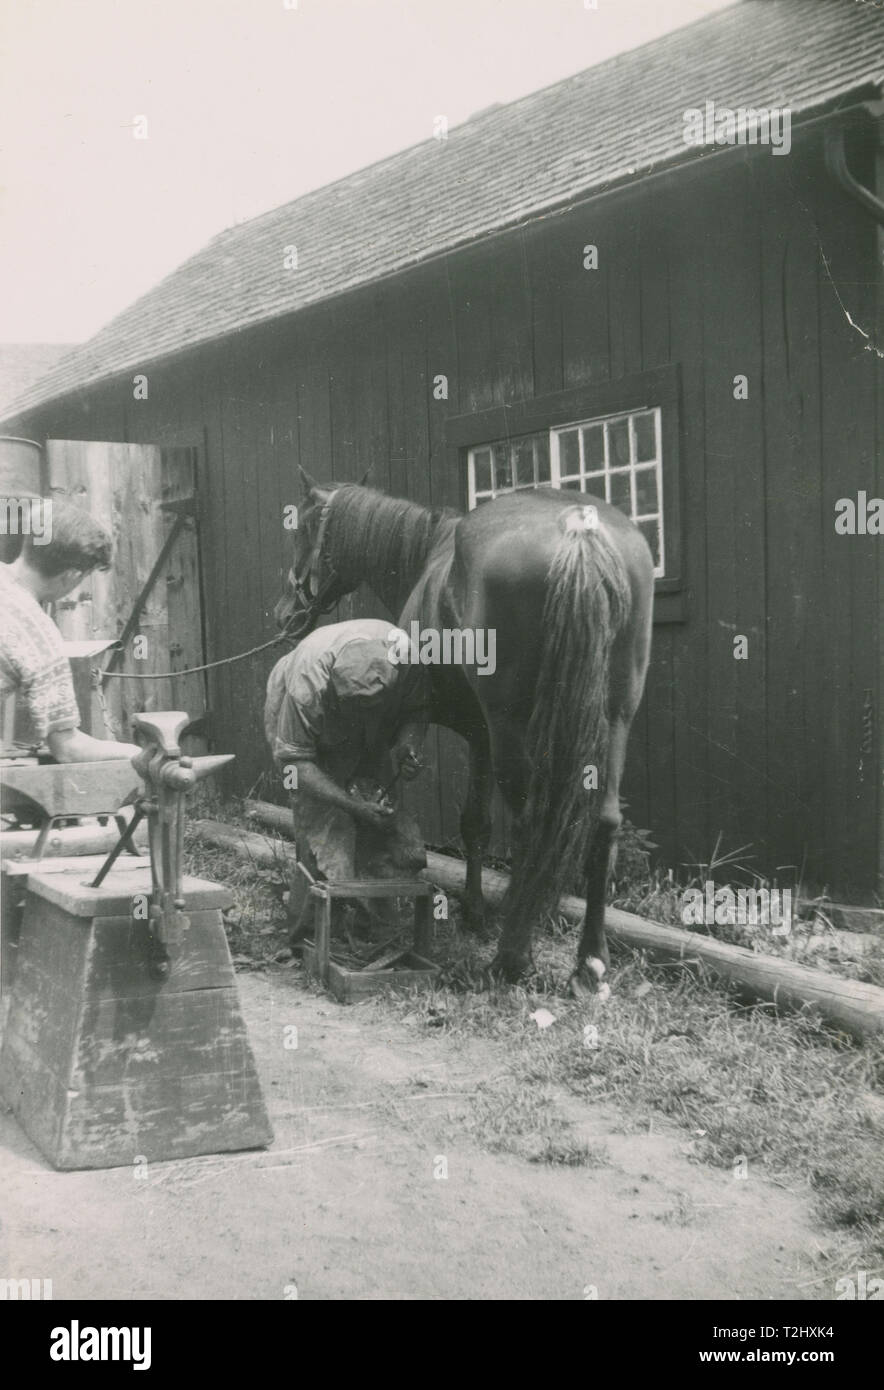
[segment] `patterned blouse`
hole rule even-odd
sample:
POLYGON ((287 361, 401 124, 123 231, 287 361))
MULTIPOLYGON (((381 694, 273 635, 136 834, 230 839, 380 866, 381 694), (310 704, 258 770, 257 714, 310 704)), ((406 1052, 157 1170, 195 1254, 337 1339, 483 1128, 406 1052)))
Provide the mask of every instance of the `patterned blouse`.
POLYGON ((70 667, 59 630, 37 601, 14 577, 7 565, 0 563, 0 701, 14 690, 16 697, 15 742, 27 746, 36 746, 45 742, 49 734, 80 727, 80 719, 70 667))

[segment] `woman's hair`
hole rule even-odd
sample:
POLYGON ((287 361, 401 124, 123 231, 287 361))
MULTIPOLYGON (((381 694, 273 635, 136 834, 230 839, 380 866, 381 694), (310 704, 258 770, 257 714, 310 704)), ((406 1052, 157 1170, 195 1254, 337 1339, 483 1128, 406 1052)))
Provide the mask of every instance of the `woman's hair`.
POLYGON ((50 540, 41 540, 33 535, 25 536, 21 554, 31 567, 47 578, 53 578, 67 570, 90 571, 96 568, 106 570, 110 567, 112 541, 108 532, 86 512, 65 500, 54 497, 43 501, 44 513, 47 517, 50 540))

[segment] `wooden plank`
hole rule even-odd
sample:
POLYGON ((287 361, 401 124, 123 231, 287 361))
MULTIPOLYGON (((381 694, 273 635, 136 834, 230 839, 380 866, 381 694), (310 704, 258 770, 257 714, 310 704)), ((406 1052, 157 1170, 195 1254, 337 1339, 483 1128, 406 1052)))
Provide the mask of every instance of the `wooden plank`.
MULTIPOLYGON (((121 631, 149 576, 163 543, 166 521, 157 504, 162 495, 161 451, 155 446, 129 445, 126 459, 115 457, 113 480, 118 509, 118 535, 115 539, 114 586, 117 632, 121 631)), ((146 652, 136 659, 134 645, 130 643, 116 669, 137 676, 169 670, 169 627, 166 586, 162 578, 148 595, 141 611, 137 631, 138 636, 146 639, 146 652)), ((171 683, 168 679, 146 681, 128 679, 107 681, 105 690, 111 690, 115 706, 121 707, 123 728, 131 728, 131 715, 136 712, 173 708, 171 683)))
POLYGON ((872 757, 863 753, 866 692, 874 693, 877 681, 876 638, 880 632, 880 614, 876 622, 878 536, 840 535, 833 529, 838 498, 857 498, 860 491, 875 495, 875 359, 847 315, 867 331, 875 316, 876 240, 873 222, 829 180, 817 187, 822 408, 824 625, 827 636, 827 741, 825 761, 826 858, 822 866, 833 891, 850 900, 874 891, 877 875, 877 789, 872 757))
POLYGON ((426 309, 423 282, 412 281, 409 293, 400 288, 390 291, 385 297, 386 380, 387 384, 389 447, 389 491, 392 496, 407 497, 426 505, 430 499, 428 468, 429 455, 428 412, 427 398, 430 387, 427 371, 426 309))
MULTIPOLYGON (((627 769, 643 764, 647 775, 647 814, 642 824, 651 828, 663 864, 674 864, 678 857, 678 823, 675 779, 673 768, 676 739, 675 681, 673 671, 674 645, 683 637, 679 626, 655 621, 645 697, 630 739, 627 769)), ((671 221, 642 205, 637 210, 637 248, 642 372, 667 366, 671 360, 669 282, 671 221)), ((635 813, 630 807, 627 814, 635 821, 635 813)), ((664 458, 664 471, 669 462, 664 458)), ((679 409, 676 401, 671 409, 679 409)))
POLYGON ((761 272, 764 372, 763 381, 764 439, 767 485, 767 627, 766 756, 768 776, 768 819, 766 842, 774 866, 818 866, 824 857, 824 744, 828 638, 820 619, 824 601, 822 483, 820 424, 821 394, 817 286, 818 240, 812 218, 794 215, 796 195, 805 202, 818 178, 817 164, 800 157, 791 161, 790 177, 784 180, 770 160, 763 167, 758 211, 763 250, 761 272))
MULTIPOLYGON (((135 896, 150 896, 152 886, 149 863, 131 856, 118 860, 112 871, 100 886, 93 888, 79 867, 66 874, 44 873, 37 869, 29 875, 29 892, 32 898, 62 908, 69 916, 85 918, 110 916, 115 917, 128 916, 135 896)), ((232 905, 232 895, 227 888, 209 881, 185 875, 182 880, 182 889, 187 911, 197 912, 209 909, 226 909, 232 905)))
MULTIPOLYGON (((612 379, 636 378, 642 371, 641 306, 641 260, 637 223, 633 211, 620 209, 616 229, 607 237, 605 249, 610 358, 610 372, 612 379)), ((623 794, 628 804, 626 814, 633 824, 643 827, 666 823, 664 816, 652 816, 650 798, 650 773, 651 741, 649 733, 649 693, 648 688, 635 717, 628 747, 623 787, 623 794)), ((665 783, 671 787, 672 780, 668 760, 664 775, 665 783)), ((648 685, 653 688, 655 673, 651 670, 648 685)), ((657 655, 652 646, 651 663, 652 669, 657 655)))
MULTIPOLYGON (((195 449, 162 449, 161 454, 162 497, 165 503, 193 497, 197 517, 186 518, 174 544, 164 577, 169 630, 169 670, 182 670, 203 664, 206 659, 202 626, 201 580, 200 572, 196 456, 195 449)), ((194 719, 204 714, 207 705, 205 672, 176 677, 170 684, 174 708, 184 710, 194 719)), ((198 755, 207 752, 207 739, 188 736, 183 744, 188 755, 198 755)), ((164 513, 166 536, 174 525, 174 513, 164 513)))
POLYGON ((564 387, 582 386, 608 380, 611 375, 608 308, 608 284, 620 226, 608 210, 596 209, 567 222, 566 241, 559 291, 562 317, 563 367, 564 387), (599 251, 597 269, 585 269, 585 245, 595 245, 599 251))
POLYGON ((364 971, 349 971, 332 961, 329 966, 328 987, 340 1002, 347 1003, 373 995, 387 988, 406 989, 430 985, 438 974, 438 968, 430 963, 414 968, 397 968, 373 973, 364 971))
MULTIPOLYGON (((79 872, 83 880, 90 881, 102 867, 109 851, 117 841, 118 835, 114 826, 113 833, 110 827, 100 837, 91 832, 90 827, 75 826, 59 832, 59 849, 68 850, 65 854, 54 852, 39 860, 26 856, 3 859, 2 874, 4 878, 26 878, 34 871, 57 873, 79 872), (107 848, 98 849, 99 842, 107 848)), ((126 856, 134 863, 147 862, 146 828, 144 823, 134 832, 134 841, 140 852, 138 856, 126 856)), ((7 836, 4 835, 2 844, 6 845, 7 836)), ((29 831, 29 837, 33 843, 34 836, 29 831)))
POLYGON ((356 897, 386 899, 398 897, 425 897, 429 890, 427 884, 420 880, 391 878, 382 880, 372 879, 342 880, 325 881, 317 884, 311 888, 311 893, 315 898, 349 899, 356 897))
POLYGON ((697 248, 703 244, 710 211, 703 199, 684 200, 673 191, 659 208, 668 252, 670 293, 670 340, 673 360, 681 364, 681 417, 682 529, 686 538, 684 579, 688 621, 671 633, 675 738, 672 748, 671 773, 675 786, 678 861, 696 861, 709 852, 709 813, 711 797, 708 779, 709 738, 707 723, 708 626, 706 505, 705 360, 703 336, 703 279, 698 273, 697 248))
MULTIPOLYGON (((260 462, 255 456, 250 413, 241 355, 234 350, 222 365, 219 382, 222 394, 221 405, 225 514, 220 523, 224 526, 227 552, 225 608, 221 624, 224 655, 234 654, 253 645, 261 607, 260 582, 254 557, 260 553, 259 526, 256 499, 256 478, 260 462)), ((243 662, 225 667, 226 706, 233 743, 229 750, 237 755, 237 776, 249 785, 266 765, 265 747, 255 739, 253 731, 258 724, 253 674, 243 662)))
MULTIPOLYGON (((79 501, 112 534, 114 549, 111 570, 88 575, 81 590, 58 605, 57 621, 64 635, 71 639, 117 636, 122 630, 152 570, 171 523, 158 508, 163 482, 160 450, 152 445, 54 440, 47 444, 47 464, 51 489, 79 501)), ((146 639, 146 649, 138 659, 132 643, 123 654, 117 668, 130 677, 169 669, 169 622, 166 585, 161 574, 141 608, 136 635, 146 639)), ((107 680, 104 690, 112 727, 107 732, 127 737, 132 712, 170 707, 172 699, 171 681, 107 680)))
POLYGON ((762 690, 765 655, 763 582, 765 537, 763 507, 754 505, 759 492, 760 449, 759 420, 761 363, 755 325, 759 307, 755 223, 746 163, 715 185, 715 220, 704 237, 703 272, 704 301, 703 338, 706 363, 706 524, 708 547, 708 697, 705 723, 709 736, 708 769, 710 795, 714 795, 710 842, 721 836, 720 853, 730 853, 750 841, 739 861, 755 867, 764 846, 755 835, 746 836, 754 797, 758 825, 766 825, 766 771, 744 734, 742 710, 745 689, 762 690), (740 372, 749 378, 749 400, 734 400, 733 377, 740 372), (735 639, 742 635, 748 640, 748 660, 735 660, 735 639), (748 576, 761 576, 761 591, 744 600, 748 576))
POLYGON ((531 227, 524 233, 530 280, 534 394, 539 397, 564 390, 562 343, 562 298, 559 284, 566 274, 566 256, 570 253, 571 240, 566 220, 560 217, 553 217, 531 227))
POLYGON ((493 348, 493 340, 490 299, 487 291, 486 278, 489 272, 489 250, 485 248, 468 252, 447 261, 447 274, 457 341, 458 391, 460 412, 469 413, 487 409, 494 404, 491 376, 488 370, 488 361, 493 348))
POLYGON ((491 373, 493 398, 496 404, 505 405, 528 398, 534 394, 532 339, 532 299, 525 236, 521 233, 501 239, 490 262, 487 284, 489 303, 492 350, 485 370, 491 373))

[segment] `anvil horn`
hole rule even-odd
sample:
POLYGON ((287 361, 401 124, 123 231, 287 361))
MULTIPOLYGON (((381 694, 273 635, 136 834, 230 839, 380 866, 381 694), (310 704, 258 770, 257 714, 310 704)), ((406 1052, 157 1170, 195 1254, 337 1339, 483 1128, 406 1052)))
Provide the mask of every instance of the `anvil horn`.
POLYGON ((191 764, 196 781, 202 780, 206 777, 212 775, 216 770, 234 760, 235 754, 226 754, 224 755, 210 755, 193 757, 191 764))

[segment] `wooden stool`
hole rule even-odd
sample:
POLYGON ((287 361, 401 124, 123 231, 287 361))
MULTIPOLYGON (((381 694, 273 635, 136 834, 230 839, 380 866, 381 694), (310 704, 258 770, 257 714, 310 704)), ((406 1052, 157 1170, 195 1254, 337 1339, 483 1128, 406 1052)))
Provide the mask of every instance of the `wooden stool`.
POLYGON ((438 974, 438 968, 427 958, 432 942, 432 886, 423 880, 409 879, 373 879, 313 883, 310 890, 314 908, 314 942, 304 944, 303 966, 332 991, 339 1000, 346 1002, 366 996, 386 986, 400 986, 428 982, 438 974), (348 969, 331 958, 332 902, 365 898, 387 900, 406 898, 414 900, 414 935, 412 949, 399 949, 360 969, 348 969))

